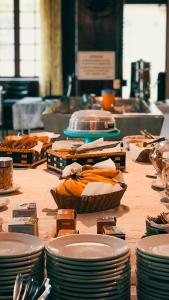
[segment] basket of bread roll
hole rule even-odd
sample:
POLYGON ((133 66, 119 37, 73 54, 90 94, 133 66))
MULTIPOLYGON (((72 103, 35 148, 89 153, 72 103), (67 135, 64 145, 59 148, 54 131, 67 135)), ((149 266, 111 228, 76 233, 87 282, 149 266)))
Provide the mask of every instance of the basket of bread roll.
POLYGON ((37 136, 25 135, 20 136, 14 135, 9 135, 1 142, 0 143, 0 156, 3 156, 2 157, 7 155, 13 158, 13 162, 14 166, 33 167, 40 163, 44 162, 46 159, 46 155, 47 149, 49 149, 52 145, 51 139, 46 135, 37 136))
POLYGON ((72 168, 72 166, 68 166, 69 171, 65 173, 63 170, 61 179, 56 187, 51 189, 51 193, 57 205, 58 209, 70 208, 74 209, 78 212, 89 212, 107 210, 119 206, 123 195, 125 193, 127 186, 124 182, 123 178, 122 173, 114 168, 106 168, 106 163, 110 164, 111 159, 108 159, 107 162, 99 163, 93 166, 89 165, 85 165, 81 166, 78 164, 76 164, 77 168, 72 168))

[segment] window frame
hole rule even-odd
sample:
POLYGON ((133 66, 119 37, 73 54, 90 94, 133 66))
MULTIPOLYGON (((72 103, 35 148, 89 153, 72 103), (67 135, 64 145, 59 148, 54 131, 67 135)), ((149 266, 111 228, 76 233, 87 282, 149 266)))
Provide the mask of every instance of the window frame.
POLYGON ((20 1, 22 0, 13 0, 13 4, 14 10, 13 9, 14 15, 14 76, 0 76, 0 80, 3 80, 4 78, 13 79, 19 79, 24 80, 24 78, 29 79, 39 79, 39 76, 35 75, 36 76, 21 76, 20 71, 20 31, 20 1))

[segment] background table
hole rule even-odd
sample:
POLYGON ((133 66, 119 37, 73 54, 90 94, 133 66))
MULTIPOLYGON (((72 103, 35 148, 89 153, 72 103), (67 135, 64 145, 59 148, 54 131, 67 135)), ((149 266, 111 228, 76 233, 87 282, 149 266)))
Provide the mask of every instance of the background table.
POLYGON ((32 129, 39 128, 43 128, 44 126, 42 120, 42 112, 51 104, 51 100, 42 101, 42 97, 26 97, 18 101, 12 106, 13 118, 13 127, 15 130, 32 129))
MULTIPOLYGON (((117 208, 110 210, 101 212, 93 213, 78 214, 77 228, 79 229, 80 233, 96 233, 96 220, 98 217, 111 216, 113 215, 117 217, 117 225, 125 231, 126 235, 126 240, 128 241, 131 251, 132 279, 132 283, 135 284, 135 250, 137 241, 145 233, 145 219, 147 215, 155 216, 166 209, 165 205, 160 202, 160 198, 162 197, 162 192, 157 192, 151 188, 151 183, 152 179, 146 178, 145 174, 150 170, 154 170, 152 166, 143 164, 136 163, 131 161, 129 153, 127 153, 127 171, 124 175, 124 179, 128 186, 127 190, 122 198, 121 205, 117 208)), ((46 241, 51 239, 55 234, 56 222, 55 218, 56 212, 56 205, 50 193, 50 189, 56 185, 58 181, 58 177, 55 172, 46 170, 46 165, 44 164, 34 169, 14 169, 14 182, 20 185, 20 192, 15 194, 3 197, 8 198, 10 202, 7 210, 0 211, 0 215, 4 220, 3 228, 7 231, 7 226, 12 216, 12 207, 14 203, 36 202, 38 211, 39 223, 39 236, 46 241)))

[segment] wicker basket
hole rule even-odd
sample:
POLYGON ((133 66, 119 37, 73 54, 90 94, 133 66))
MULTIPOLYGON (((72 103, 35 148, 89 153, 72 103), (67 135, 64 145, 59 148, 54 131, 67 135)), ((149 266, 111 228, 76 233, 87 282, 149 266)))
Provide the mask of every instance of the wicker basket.
POLYGON ((112 192, 112 193, 94 196, 84 196, 80 197, 66 196, 55 193, 57 192, 53 189, 51 189, 51 193, 58 207, 58 209, 65 209, 67 208, 74 209, 78 212, 88 212, 101 211, 111 209, 116 207, 119 206, 123 195, 127 188, 127 184, 121 183, 122 188, 120 191, 112 192))

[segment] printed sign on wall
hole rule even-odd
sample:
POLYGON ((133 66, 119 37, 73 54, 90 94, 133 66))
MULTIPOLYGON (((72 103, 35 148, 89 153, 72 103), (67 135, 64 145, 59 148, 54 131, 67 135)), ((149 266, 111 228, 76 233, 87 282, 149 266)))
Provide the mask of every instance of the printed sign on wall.
POLYGON ((79 80, 113 80, 115 77, 115 52, 111 51, 80 51, 78 52, 77 63, 77 76, 79 80))

